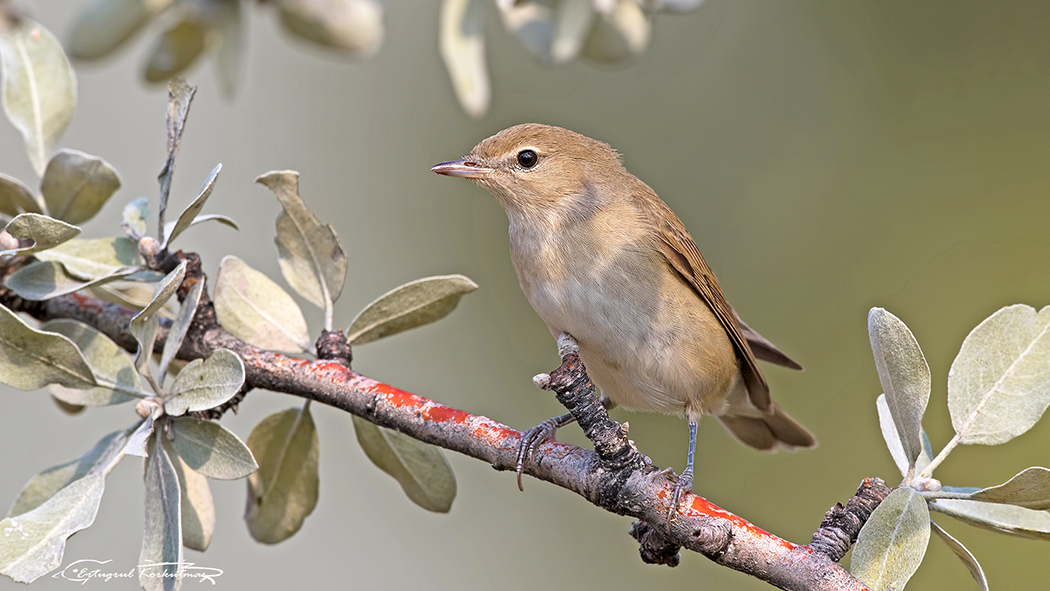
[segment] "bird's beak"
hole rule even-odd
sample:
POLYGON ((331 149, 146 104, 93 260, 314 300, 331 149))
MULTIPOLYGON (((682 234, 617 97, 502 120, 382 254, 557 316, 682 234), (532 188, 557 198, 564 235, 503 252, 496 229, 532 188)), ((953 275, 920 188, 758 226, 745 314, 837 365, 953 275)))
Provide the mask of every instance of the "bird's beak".
POLYGON ((468 158, 441 163, 431 168, 431 171, 442 175, 475 179, 483 178, 492 173, 494 169, 480 165, 479 163, 468 158))

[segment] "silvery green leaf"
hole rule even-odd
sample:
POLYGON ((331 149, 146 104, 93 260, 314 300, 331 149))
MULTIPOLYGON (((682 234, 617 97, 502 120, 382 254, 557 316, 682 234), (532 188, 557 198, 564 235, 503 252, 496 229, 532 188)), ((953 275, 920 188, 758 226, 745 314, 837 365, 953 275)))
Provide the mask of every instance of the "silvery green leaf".
MULTIPOLYGON (((72 416, 78 415, 84 411, 86 407, 82 405, 68 403, 52 395, 52 400, 59 409, 66 414, 72 416)), ((51 386, 52 388, 56 388, 58 386, 51 386)))
POLYGON ((93 524, 104 489, 104 474, 95 473, 74 481, 31 511, 0 521, 0 532, 5 533, 0 538, 0 575, 8 576, 16 582, 29 583, 61 565, 67 537, 93 524))
POLYGON ((895 316, 881 308, 871 308, 868 317, 868 328, 871 345, 880 380, 885 393, 885 400, 892 416, 910 469, 914 467, 916 459, 922 452, 921 423, 930 395, 930 370, 916 340, 906 325, 895 316))
POLYGON ((562 63, 570 61, 577 56, 590 30, 595 16, 595 12, 591 0, 562 0, 556 6, 556 23, 553 42, 551 49, 551 55, 555 63, 562 63))
POLYGON ((201 211, 212 192, 218 175, 222 168, 221 162, 212 171, 209 175, 196 198, 182 211, 170 232, 166 228, 164 234, 166 238, 163 247, 165 248, 179 235, 191 225, 193 221, 201 211))
POLYGON ((908 488, 900 488, 889 494, 873 512, 859 534, 857 542, 853 549, 850 572, 874 591, 901 591, 922 562, 929 541, 931 525, 927 503, 915 491, 908 488))
MULTIPOLYGON (((235 220, 227 216, 219 214, 206 214, 195 217, 188 225, 187 229, 202 223, 210 221, 216 221, 239 231, 239 227, 235 220)), ((169 235, 175 227, 176 222, 170 222, 165 225, 165 235, 169 235)))
POLYGON ((109 275, 118 269, 144 265, 145 261, 138 252, 137 243, 125 237, 114 237, 98 239, 74 239, 37 254, 37 258, 43 261, 52 261, 62 263, 68 274, 72 277, 86 281, 109 275))
POLYGON ((47 469, 32 477, 23 488, 7 513, 8 517, 21 515, 38 507, 71 483, 92 474, 106 475, 123 457, 123 451, 130 433, 128 429, 108 434, 96 443, 89 451, 79 458, 47 469))
POLYGON ((931 521, 931 530, 939 536, 949 547, 952 551, 963 563, 982 591, 989 591, 987 580, 981 566, 974 556, 963 544, 953 537, 936 523, 931 521))
POLYGON ((203 291, 204 281, 197 281, 193 285, 181 304, 178 314, 170 327, 162 352, 160 364, 159 381, 163 382, 171 362, 175 357, 180 348, 198 307, 200 298, 203 291))
POLYGON ((86 406, 101 406, 120 403, 148 396, 142 389, 141 382, 131 359, 124 350, 104 334, 83 323, 67 319, 55 319, 42 325, 41 330, 61 334, 67 337, 77 345, 95 376, 99 387, 87 389, 71 389, 55 385, 49 386, 53 396, 65 403, 86 406))
POLYGON ((704 0, 646 0, 646 9, 653 12, 659 12, 682 13, 692 11, 698 8, 703 4, 704 0))
POLYGON ((160 186, 160 197, 158 217, 158 231, 162 233, 159 237, 161 243, 166 243, 166 237, 163 233, 168 199, 176 161, 187 116, 197 88, 188 86, 183 78, 175 78, 169 82, 168 89, 169 102, 166 122, 167 132, 167 158, 158 179, 160 186))
POLYGON ((73 26, 68 46, 69 54, 74 58, 87 60, 101 58, 118 48, 138 32, 157 14, 171 4, 172 0, 96 0, 80 12, 73 26))
POLYGON ((357 416, 352 416, 358 441, 371 461, 400 483, 407 496, 418 505, 427 510, 442 513, 448 512, 456 494, 456 482, 455 477, 441 449, 422 442, 396 431, 380 427, 357 416))
POLYGON ((258 177, 255 181, 271 189, 284 210, 276 219, 277 234, 276 241, 282 273, 291 287, 310 302, 330 313, 331 304, 338 299, 344 284, 347 270, 347 259, 331 226, 321 223, 305 205, 298 192, 298 173, 294 171, 273 171, 258 177))
POLYGON ((164 404, 165 412, 171 416, 179 416, 189 411, 201 411, 216 407, 226 402, 238 392, 243 384, 245 377, 244 365, 239 356, 227 349, 219 349, 206 359, 197 359, 186 365, 179 373, 170 389, 170 393, 164 404))
POLYGON ((223 93, 228 97, 232 97, 236 90, 243 50, 242 32, 243 20, 240 0, 220 0, 204 4, 201 15, 217 46, 214 51, 216 70, 223 93))
POLYGON ((227 255, 221 263, 214 291, 214 307, 219 323, 227 330, 239 338, 253 345, 264 349, 290 352, 311 351, 310 338, 306 322, 298 305, 283 289, 264 274, 252 268, 239 258, 227 255))
POLYGON ((120 177, 115 169, 105 160, 79 151, 64 148, 57 151, 50 159, 41 181, 41 193, 51 215, 72 224, 79 224, 93 218, 104 204, 121 185, 120 177))
POLYGON ((165 447, 177 475, 180 488, 180 505, 182 540, 185 547, 203 552, 208 548, 214 532, 215 524, 215 508, 207 478, 191 469, 174 451, 166 440, 165 447))
MULTIPOLYGON (((906 476, 909 468, 909 462, 904 450, 884 393, 880 394, 877 400, 877 406, 880 428, 888 449, 902 476, 906 476)), ((932 452, 930 448, 929 441, 924 430, 920 430, 922 442, 921 450, 915 464, 916 473, 920 472, 932 461, 932 452)))
POLYGON ((948 404, 953 426, 959 443, 992 445, 1003 443, 1027 431, 1038 421, 1050 402, 1050 349, 1050 307, 1043 308, 1038 314, 1031 306, 1016 305, 1002 308, 977 326, 966 338, 950 370, 948 380, 948 404))
POLYGON ((300 409, 294 408, 273 414, 264 419, 252 430, 247 443, 259 465, 259 469, 248 477, 248 497, 245 517, 252 537, 262 543, 273 544, 283 541, 298 531, 305 519, 314 509, 317 502, 319 483, 318 471, 319 451, 319 439, 307 405, 300 409))
POLYGON ((1042 467, 1030 467, 1019 473, 1005 483, 997 486, 985 488, 974 493, 973 499, 978 501, 1009 504, 1036 510, 1043 510, 1050 509, 1050 469, 1042 467))
POLYGON ((76 81, 74 73, 57 39, 46 29, 32 20, 24 18, 0 32, 0 62, 3 74, 0 83, 4 110, 9 120, 23 136, 31 163, 38 174, 42 175, 54 144, 71 121, 76 103, 76 81))
POLYGON ((1007 534, 1034 539, 1050 540, 1050 513, 1011 505, 988 503, 964 500, 939 499, 929 504, 931 510, 947 515, 980 528, 1007 534))
POLYGON ((207 477, 224 480, 233 480, 243 478, 257 470, 258 466, 250 450, 236 435, 217 423, 190 417, 180 417, 172 421, 172 435, 171 444, 173 448, 189 467, 207 477))
POLYGON ((145 520, 143 540, 139 561, 139 583, 145 591, 175 591, 181 587, 182 554, 181 504, 178 475, 163 445, 156 444, 163 433, 159 432, 150 443, 149 456, 146 462, 145 481, 145 520))
POLYGON ((526 48, 545 62, 551 59, 551 48, 554 36, 554 11, 551 6, 535 2, 517 2, 513 0, 501 0, 497 2, 502 22, 506 29, 516 36, 526 48))
POLYGON ((15 216, 21 213, 41 213, 41 209, 30 190, 20 181, 13 177, 0 173, 0 214, 15 216))
POLYGON ((442 58, 447 69, 457 98, 462 109, 472 118, 480 118, 487 112, 490 101, 491 91, 485 56, 483 0, 443 0, 441 10, 440 46, 442 58))
POLYGON ((181 74, 195 62, 205 49, 207 30, 203 23, 193 15, 186 15, 183 19, 166 29, 157 40, 150 54, 144 74, 145 81, 152 83, 159 83, 181 74))
MULTIPOLYGON (((152 301, 153 293, 152 285, 132 280, 117 280, 89 289, 90 293, 95 297, 104 301, 121 305, 140 310, 152 301)), ((158 317, 173 319, 178 311, 178 307, 174 306, 175 301, 170 300, 167 304, 158 311, 158 317)))
POLYGON ((81 230, 77 227, 41 214, 31 213, 24 213, 18 215, 7 224, 5 231, 17 238, 26 238, 34 240, 34 244, 28 247, 4 251, 0 251, 0 255, 22 255, 49 249, 72 239, 80 234, 81 230))
POLYGON ((150 303, 137 314, 129 323, 129 330, 136 340, 138 347, 134 364, 139 373, 145 377, 150 377, 149 361, 152 355, 158 326, 157 313, 176 292, 185 275, 187 264, 184 260, 178 267, 166 276, 155 286, 153 298, 150 303))
POLYGON ((154 425, 155 419, 154 414, 151 413, 140 422, 131 433, 123 450, 125 454, 143 457, 148 457, 148 453, 149 443, 154 432, 154 425))
POLYGON ((139 197, 126 204, 123 209, 122 214, 123 221, 121 226, 128 232, 130 240, 137 241, 147 233, 147 223, 149 216, 149 203, 147 197, 139 197))
POLYGON ((384 33, 382 18, 383 6, 375 0, 281 0, 278 4, 280 22, 286 30, 300 38, 328 48, 340 50, 366 58, 375 53, 382 44, 384 33))
POLYGON ((446 316, 453 311, 462 296, 477 289, 478 285, 462 274, 430 277, 409 282, 386 293, 368 305, 354 320, 346 331, 348 341, 355 345, 365 344, 412 328, 433 322, 446 316))
POLYGON ((0 306, 0 382, 22 390, 37 390, 47 385, 56 383, 71 388, 89 388, 97 385, 89 365, 75 344, 68 338, 57 334, 35 330, 27 325, 13 312, 4 306, 0 306))
POLYGON ((89 280, 82 280, 69 274, 62 263, 51 261, 38 261, 19 269, 10 275, 5 283, 7 287, 23 298, 29 300, 46 300, 133 275, 138 271, 137 267, 116 268, 106 275, 98 276, 89 280))
POLYGON ((635 0, 618 0, 611 12, 598 11, 595 22, 581 51, 581 55, 597 62, 616 62, 641 53, 648 45, 651 34, 651 24, 650 20, 635 0))

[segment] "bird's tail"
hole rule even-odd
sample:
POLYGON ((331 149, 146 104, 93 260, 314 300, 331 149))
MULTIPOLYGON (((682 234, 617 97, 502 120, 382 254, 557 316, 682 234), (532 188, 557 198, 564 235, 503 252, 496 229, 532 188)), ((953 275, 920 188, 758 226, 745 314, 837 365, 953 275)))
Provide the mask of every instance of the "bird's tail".
POLYGON ((765 451, 775 451, 779 449, 793 450, 797 448, 815 447, 816 443, 814 436, 804 427, 787 414, 774 402, 769 409, 759 416, 748 416, 727 414, 716 417, 733 436, 746 445, 765 451))

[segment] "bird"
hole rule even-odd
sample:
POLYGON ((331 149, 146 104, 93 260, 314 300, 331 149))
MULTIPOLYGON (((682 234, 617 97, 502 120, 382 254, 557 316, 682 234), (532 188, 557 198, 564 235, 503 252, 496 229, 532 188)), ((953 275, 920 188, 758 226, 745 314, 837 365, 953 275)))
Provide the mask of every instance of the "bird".
POLYGON ((528 122, 505 129, 477 144, 466 157, 438 164, 430 169, 441 175, 466 178, 488 190, 504 209, 509 220, 510 256, 525 297, 555 338, 568 334, 578 343, 578 354, 593 382, 614 407, 679 415, 688 420, 689 438, 686 466, 677 479, 668 514, 668 527, 683 495, 693 489, 697 426, 704 415, 713 415, 738 441, 762 451, 815 447, 815 436, 773 402, 757 359, 798 370, 803 368, 745 323, 727 301, 718 282, 684 224, 652 188, 625 169, 619 153, 605 143, 564 128, 528 122))

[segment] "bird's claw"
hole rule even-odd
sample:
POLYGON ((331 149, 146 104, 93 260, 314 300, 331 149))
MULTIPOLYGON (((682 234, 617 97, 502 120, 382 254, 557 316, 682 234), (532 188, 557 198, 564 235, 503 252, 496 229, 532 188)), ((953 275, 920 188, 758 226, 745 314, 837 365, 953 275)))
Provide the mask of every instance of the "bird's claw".
POLYGON ((668 510, 666 522, 666 529, 669 534, 671 524, 678 511, 681 500, 684 495, 691 492, 694 481, 693 471, 687 470, 678 476, 670 506, 668 510))
POLYGON ((523 433, 520 440, 516 465, 517 484, 520 491, 523 491, 522 477, 525 462, 530 459, 534 450, 547 441, 553 440, 558 429, 574 420, 571 415, 561 415, 544 421, 523 433))

